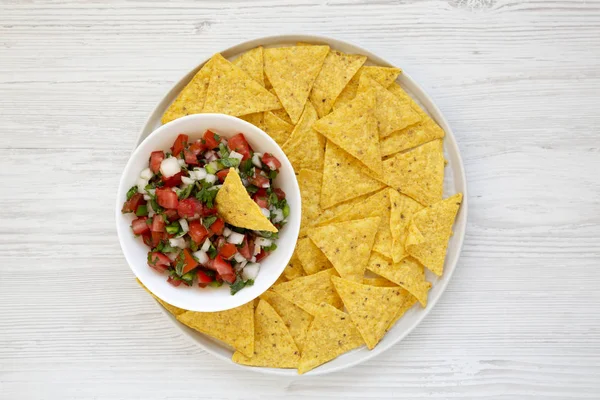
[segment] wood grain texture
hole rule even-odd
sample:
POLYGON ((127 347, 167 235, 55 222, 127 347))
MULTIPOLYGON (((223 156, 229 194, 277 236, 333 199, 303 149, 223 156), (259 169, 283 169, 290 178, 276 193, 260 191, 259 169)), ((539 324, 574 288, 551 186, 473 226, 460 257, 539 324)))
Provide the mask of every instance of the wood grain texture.
POLYGON ((303 0, 294 2, 229 0, 211 1, 46 1, 0 0, 0 375, 0 399, 222 399, 389 398, 600 399, 600 233, 600 1, 426 0, 303 0), (171 84, 207 55, 253 37, 282 33, 315 33, 353 41, 395 62, 428 90, 454 129, 466 166, 470 195, 469 224, 462 258, 445 295, 425 321, 401 343, 371 362, 325 377, 286 379, 264 376, 225 365, 187 342, 165 319, 152 300, 135 283, 118 246, 113 215, 117 183, 144 120, 171 84))

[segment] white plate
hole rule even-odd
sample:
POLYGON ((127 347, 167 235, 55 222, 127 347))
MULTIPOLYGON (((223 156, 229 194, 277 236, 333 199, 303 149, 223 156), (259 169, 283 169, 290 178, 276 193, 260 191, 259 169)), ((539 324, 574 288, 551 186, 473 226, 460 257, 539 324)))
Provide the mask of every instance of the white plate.
MULTIPOLYGON (((423 309, 418 304, 408 311, 385 336, 371 352, 365 347, 353 350, 301 376, 312 376, 326 374, 356 365, 382 353, 401 340, 413 330, 433 308, 446 288, 455 270, 463 244, 467 220, 468 200, 465 174, 463 164, 458 147, 451 129, 444 117, 433 101, 409 75, 404 72, 396 79, 445 131, 444 150, 448 163, 445 170, 444 198, 459 192, 464 194, 463 202, 454 225, 454 234, 449 243, 444 269, 444 275, 439 278, 428 272, 426 277, 432 284, 427 307, 423 309)), ((300 42, 328 44, 331 48, 345 52, 366 55, 368 58, 367 65, 394 66, 382 58, 354 44, 322 36, 297 35, 267 37, 251 40, 222 51, 223 56, 231 60, 246 51, 260 45, 270 47, 294 44, 300 42)), ((298 377, 296 370, 248 367, 238 365, 231 361, 232 350, 193 330, 177 322, 173 316, 164 311, 167 316, 186 336, 203 349, 228 363, 249 370, 283 376, 298 377)), ((140 132, 137 143, 141 143, 144 138, 161 125, 161 117, 168 106, 187 83, 212 55, 207 53, 207 58, 175 84, 153 111, 140 132)))

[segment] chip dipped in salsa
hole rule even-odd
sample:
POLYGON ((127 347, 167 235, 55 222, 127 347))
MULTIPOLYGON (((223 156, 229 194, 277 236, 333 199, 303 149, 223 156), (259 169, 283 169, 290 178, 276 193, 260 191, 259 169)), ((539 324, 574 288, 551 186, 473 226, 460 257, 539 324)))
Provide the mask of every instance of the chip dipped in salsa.
POLYGON ((147 260, 149 267, 167 275, 167 281, 174 286, 192 286, 197 283, 199 287, 229 285, 232 295, 246 286, 252 285, 258 274, 261 261, 277 248, 278 230, 286 223, 290 210, 284 191, 272 185, 282 164, 272 153, 255 153, 241 132, 227 139, 209 130, 199 139, 192 141, 184 133, 178 136, 169 152, 159 150, 151 153, 148 167, 141 172, 136 184, 129 190, 121 212, 135 214, 131 227, 134 235, 139 236, 150 249, 147 260), (240 218, 232 220, 230 214, 233 210, 251 206, 255 219, 244 224, 243 216, 248 214, 242 209, 240 218), (230 194, 229 187, 240 181, 237 197, 230 194), (220 206, 229 213, 220 214, 220 206), (216 197, 224 186, 223 193, 216 197), (236 175, 227 179, 228 174, 236 175), (240 220, 234 224, 227 223, 240 220))

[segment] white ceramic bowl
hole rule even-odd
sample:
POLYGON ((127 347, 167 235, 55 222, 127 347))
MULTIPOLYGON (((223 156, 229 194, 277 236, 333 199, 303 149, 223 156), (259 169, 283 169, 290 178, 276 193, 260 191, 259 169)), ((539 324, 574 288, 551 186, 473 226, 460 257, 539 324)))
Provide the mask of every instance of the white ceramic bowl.
POLYGON ((117 231, 121 246, 130 267, 139 280, 157 296, 168 303, 187 310, 211 312, 234 308, 253 300, 269 288, 281 274, 292 256, 300 228, 301 206, 300 192, 294 170, 281 148, 264 132, 250 123, 237 118, 222 114, 197 114, 178 119, 158 128, 137 147, 131 156, 121 178, 117 195, 116 210, 117 231), (186 134, 193 140, 200 138, 207 129, 227 138, 241 132, 255 151, 271 153, 281 161, 280 173, 274 181, 275 186, 283 189, 291 211, 287 223, 280 231, 277 250, 261 262, 261 268, 253 286, 246 287, 232 296, 228 285, 224 285, 219 288, 180 287, 175 287, 166 282, 167 276, 156 271, 147 265, 147 254, 149 250, 140 237, 135 238, 130 227, 134 215, 120 213, 128 189, 135 185, 141 171, 148 166, 149 157, 152 151, 161 150, 168 151, 179 134, 186 134))
MULTIPOLYGON (((454 234, 449 241, 443 276, 439 278, 428 272, 426 277, 433 284, 429 294, 427 307, 423 309, 417 305, 408 311, 385 336, 374 349, 370 351, 364 347, 349 352, 298 377, 296 370, 268 368, 247 367, 236 364, 231 361, 232 350, 213 340, 181 324, 163 308, 159 307, 176 328, 195 344, 216 357, 233 366, 261 373, 300 378, 336 372, 363 362, 384 352, 408 335, 428 314, 440 299, 450 281, 457 266, 465 235, 467 222, 468 204, 467 186, 464 168, 459 149, 451 128, 432 98, 410 77, 406 70, 396 80, 429 114, 445 130, 444 151, 448 163, 445 170, 444 198, 461 191, 465 195, 453 228, 454 234)), ((221 54, 231 61, 244 52, 257 46, 273 47, 295 44, 299 42, 326 44, 334 49, 348 53, 367 55, 367 65, 394 66, 403 67, 400 55, 396 55, 396 65, 366 49, 348 42, 324 36, 290 34, 258 38, 250 40, 222 50, 221 54)), ((138 143, 154 130, 161 125, 161 117, 171 102, 212 55, 208 51, 198 65, 181 78, 157 104, 139 133, 138 143)), ((461 307, 459 303, 450 307, 461 307)))

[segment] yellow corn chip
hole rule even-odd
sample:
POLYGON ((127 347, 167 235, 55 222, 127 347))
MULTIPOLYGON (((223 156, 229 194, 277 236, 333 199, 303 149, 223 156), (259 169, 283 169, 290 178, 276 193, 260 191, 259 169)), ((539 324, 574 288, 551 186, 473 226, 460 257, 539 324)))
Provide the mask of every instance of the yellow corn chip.
POLYGON ((425 274, 423 266, 416 260, 410 257, 403 259, 400 263, 395 263, 375 252, 373 252, 370 257, 367 269, 397 284, 419 300, 419 301, 424 308, 427 304, 428 292, 431 287, 431 283, 425 280, 425 274))
POLYGON ((294 126, 285 121, 281 119, 272 112, 264 112, 264 131, 272 138, 276 141, 279 146, 283 146, 283 145, 289 138, 294 128, 294 126))
POLYGON ((283 106, 295 125, 298 121, 303 111, 314 82, 318 75, 329 50, 329 46, 296 46, 292 47, 269 48, 264 50, 265 72, 283 106))
MULTIPOLYGON (((392 328, 396 321, 402 317, 406 312, 416 304, 417 299, 404 289, 400 287, 400 295, 403 299, 403 303, 393 320, 388 327, 388 330, 392 328)), ((382 277, 374 277, 370 278, 364 278, 363 284, 372 286, 383 287, 399 287, 398 285, 382 277)))
POLYGON ((234 65, 225 59, 218 53, 212 59, 212 71, 208 88, 206 94, 206 98, 202 112, 207 113, 221 113, 238 116, 282 108, 277 98, 257 82, 252 79, 240 68, 234 65))
POLYGON ((367 90, 359 94, 344 107, 339 108, 330 114, 314 123, 313 128, 368 167, 379 177, 382 172, 382 166, 377 122, 374 116, 375 94, 374 90, 367 90))
POLYGON ((409 254, 405 250, 405 245, 408 225, 413 214, 423 208, 421 204, 409 197, 399 193, 396 190, 390 189, 390 201, 391 205, 390 216, 390 224, 392 240, 391 256, 382 251, 375 250, 388 257, 393 259, 394 263, 398 263, 409 254))
POLYGON ((340 296, 352 320, 363 338, 369 349, 373 349, 385 334, 390 324, 394 321, 398 311, 404 303, 405 299, 400 292, 401 288, 368 286, 360 283, 336 277, 331 277, 336 290, 340 296))
POLYGON ((166 302, 159 298, 155 295, 146 287, 142 283, 139 279, 136 278, 137 283, 147 292, 157 301, 170 313, 175 316, 185 313, 187 310, 182 309, 172 305, 166 302))
POLYGON ((336 109, 346 104, 355 97, 357 91, 359 86, 360 77, 364 75, 374 80, 386 88, 393 83, 401 72, 401 70, 397 68, 382 67, 374 66, 362 66, 342 91, 336 100, 333 107, 336 109))
POLYGON ((264 77, 263 47, 261 46, 256 47, 256 48, 249 50, 241 55, 233 61, 233 65, 235 65, 239 67, 263 87, 265 86, 264 77))
POLYGON ((325 210, 321 210, 319 217, 315 220, 313 225, 322 225, 326 223, 329 219, 344 212, 348 212, 350 210, 356 205, 360 203, 370 197, 374 193, 368 193, 335 205, 325 210))
POLYGON ((282 319, 267 301, 261 300, 256 308, 255 319, 255 340, 254 353, 249 357, 238 350, 233 354, 232 361, 244 365, 277 368, 296 368, 298 365, 300 353, 287 327, 282 319))
POLYGON ((302 207, 300 236, 304 235, 306 230, 314 221, 320 213, 320 206, 319 204, 322 181, 322 173, 306 169, 302 169, 298 174, 297 179, 301 194, 302 207))
POLYGON ((391 93, 409 103, 412 109, 416 111, 421 118, 421 121, 398 131, 393 132, 387 137, 381 141, 381 148, 382 156, 388 156, 417 146, 439 138, 443 138, 445 134, 442 128, 400 87, 397 83, 393 83, 388 89, 391 93))
POLYGON ((442 276, 448 242, 452 233, 452 226, 462 201, 462 194, 459 193, 451 197, 436 203, 413 214, 409 227, 408 236, 406 240, 406 249, 409 254, 420 261, 424 265, 438 276, 442 276))
POLYGON ((361 76, 357 96, 366 91, 374 90, 376 99, 376 105, 374 111, 374 115, 378 126, 380 138, 385 138, 395 131, 403 129, 420 121, 422 119, 417 112, 413 110, 409 102, 392 94, 386 88, 370 78, 366 76, 361 76))
POLYGON ((276 110, 271 111, 273 114, 282 120, 293 126, 291 119, 285 110, 286 109, 281 108, 276 110))
POLYGON ((311 275, 334 267, 322 251, 308 238, 303 238, 298 240, 296 247, 296 252, 299 259, 306 274, 311 275))
POLYGON ((346 54, 332 49, 327 55, 325 59, 321 70, 315 81, 311 92, 309 98, 315 107, 319 116, 322 117, 328 114, 331 110, 336 99, 350 80, 364 63, 368 57, 362 55, 346 54))
POLYGON ((272 290, 276 292, 297 306, 310 313, 313 311, 313 307, 323 302, 330 304, 339 309, 342 304, 340 299, 333 287, 331 280, 331 275, 337 275, 334 269, 330 269, 311 275, 298 278, 292 281, 281 283, 272 287, 272 290))
POLYGON ((192 79, 184 88, 162 116, 161 122, 165 124, 171 121, 187 115, 201 113, 203 109, 207 90, 212 72, 212 58, 200 69, 192 79))
POLYGON ((323 168, 325 143, 326 139, 312 128, 313 123, 316 121, 317 117, 316 111, 310 102, 308 102, 304 112, 291 134, 290 138, 282 147, 292 165, 297 172, 303 169, 309 169, 320 172, 323 168))
POLYGON ((323 303, 315 307, 315 317, 310 327, 306 337, 303 350, 298 367, 298 373, 303 374, 347 352, 364 344, 364 342, 359 332, 354 325, 349 315, 327 304, 323 303))
POLYGON ((221 341, 231 346, 239 352, 247 356, 252 356, 255 349, 254 329, 254 303, 251 301, 243 305, 233 309, 217 312, 199 312, 187 311, 177 316, 177 319, 182 323, 198 331, 221 341))
POLYGON ((288 280, 283 273, 282 273, 272 286, 276 285, 280 283, 287 282, 288 280))
POLYGON ((415 200, 424 205, 430 205, 441 200, 443 191, 444 165, 443 147, 442 140, 437 139, 404 153, 399 153, 383 162, 384 171, 383 176, 383 180, 391 187, 411 197, 415 200))
POLYGON ((372 286, 383 287, 398 287, 398 285, 382 277, 377 276, 375 277, 367 277, 363 278, 363 284, 372 286))
POLYGON ((215 203, 219 214, 225 221, 233 226, 262 231, 277 232, 277 229, 262 213, 259 206, 253 201, 247 192, 237 172, 234 168, 230 168, 222 187, 218 192, 215 203))
POLYGON ((323 168, 323 181, 321 193, 321 208, 326 209, 335 205, 378 190, 384 187, 385 185, 368 175, 364 166, 357 160, 344 151, 332 142, 328 141, 325 153, 325 160, 323 168))
POLYGON ((283 274, 287 280, 292 280, 305 275, 301 264, 297 256, 296 252, 295 252, 283 272, 283 274))
POLYGON ((381 219, 377 217, 336 223, 316 228, 311 228, 308 233, 309 237, 326 256, 340 275, 346 279, 362 282, 364 273, 378 228, 381 219))
POLYGON ((247 114, 249 115, 240 116, 239 118, 244 120, 254 125, 260 129, 265 130, 264 117, 266 113, 262 112, 257 112, 259 113, 247 114))
POLYGON ((300 352, 302 352, 303 345, 305 340, 306 334, 313 318, 311 315, 287 300, 283 297, 272 290, 268 290, 259 297, 268 302, 282 319, 289 331, 300 352))

